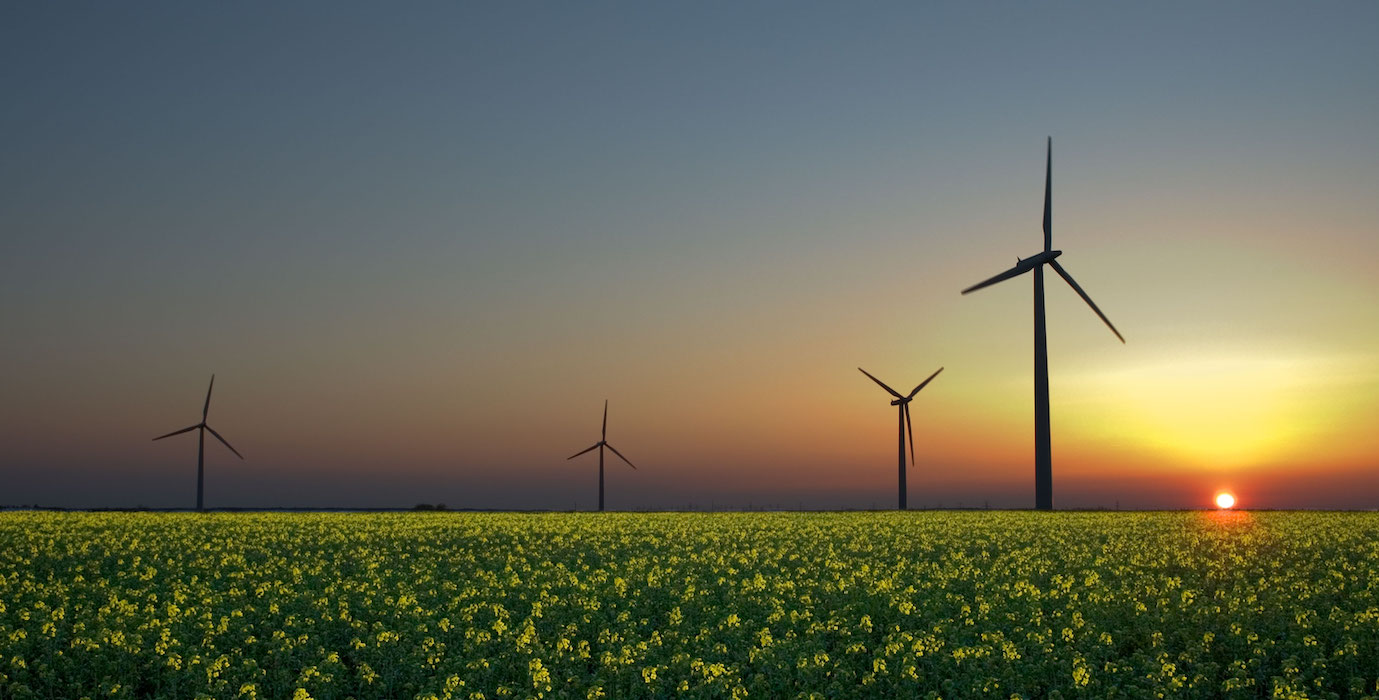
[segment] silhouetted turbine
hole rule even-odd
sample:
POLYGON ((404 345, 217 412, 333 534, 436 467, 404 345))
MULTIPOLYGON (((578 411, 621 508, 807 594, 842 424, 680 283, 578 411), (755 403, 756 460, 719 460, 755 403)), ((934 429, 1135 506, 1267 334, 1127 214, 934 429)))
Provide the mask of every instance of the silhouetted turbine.
POLYGON ((604 510, 604 448, 611 450, 620 458, 635 470, 637 468, 633 464, 606 440, 607 417, 607 400, 605 400, 601 440, 592 446, 577 453, 568 458, 567 461, 598 448, 599 452, 599 491, 598 508, 600 512, 604 510))
POLYGON ((199 430, 198 458, 197 463, 197 494, 196 507, 198 511, 204 510, 203 505, 204 459, 204 440, 205 432, 208 431, 238 457, 243 460, 243 456, 234 448, 217 432, 207 424, 207 417, 215 377, 213 373, 204 406, 202 420, 198 424, 157 437, 152 440, 156 441, 193 430, 199 430))
POLYGON ((1043 266, 1047 264, 1069 284, 1123 343, 1124 339, 1114 326, 1056 259, 1063 252, 1051 248, 1051 136, 1048 141, 1048 159, 1046 163, 1046 190, 1044 208, 1044 250, 1036 255, 1018 261, 1016 266, 989 279, 963 290, 963 295, 1034 270, 1035 435, 1035 508, 1045 510, 1052 510, 1051 445, 1049 407, 1047 346, 1045 319, 1043 266))
POLYGON ((907 509, 907 494, 906 473, 907 465, 905 451, 907 430, 909 434, 910 456, 910 463, 914 462, 914 454, 913 433, 909 409, 909 404, 915 395, 921 390, 942 371, 942 367, 917 386, 908 395, 903 396, 881 381, 874 376, 859 367, 860 371, 896 398, 890 404, 899 408, 899 509, 903 510, 907 509))

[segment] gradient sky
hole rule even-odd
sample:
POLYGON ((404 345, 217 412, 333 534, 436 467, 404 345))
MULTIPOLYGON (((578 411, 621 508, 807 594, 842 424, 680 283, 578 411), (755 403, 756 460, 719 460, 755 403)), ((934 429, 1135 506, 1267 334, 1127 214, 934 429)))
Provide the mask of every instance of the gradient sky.
POLYGON ((1056 506, 1197 507, 1229 488, 1245 507, 1379 507, 1379 3, 1233 3, 186 3, 9 2, 0 11, 0 504, 192 506, 196 438, 149 439, 195 422, 211 372, 218 374, 210 422, 248 458, 207 445, 208 506, 592 507, 596 500, 596 459, 564 460, 597 439, 603 399, 610 399, 610 441, 641 468, 609 465, 609 507, 891 507, 895 499, 895 413, 856 366, 906 391, 941 365, 947 368, 913 403, 918 461, 910 473, 910 505, 1030 507, 1033 497, 1031 277, 960 297, 959 291, 1040 250, 1045 137, 1054 139, 1054 242, 1063 263, 1128 339, 1122 346, 1065 284, 1051 277, 1047 293, 1056 506))

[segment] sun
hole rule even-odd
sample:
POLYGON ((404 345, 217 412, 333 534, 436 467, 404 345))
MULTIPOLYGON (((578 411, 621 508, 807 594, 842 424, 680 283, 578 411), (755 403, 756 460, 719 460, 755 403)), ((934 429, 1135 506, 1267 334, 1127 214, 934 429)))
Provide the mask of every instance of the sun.
POLYGON ((1231 509, 1235 504, 1235 499, 1233 495, 1226 492, 1221 492, 1215 498, 1215 502, 1218 508, 1223 509, 1231 509))

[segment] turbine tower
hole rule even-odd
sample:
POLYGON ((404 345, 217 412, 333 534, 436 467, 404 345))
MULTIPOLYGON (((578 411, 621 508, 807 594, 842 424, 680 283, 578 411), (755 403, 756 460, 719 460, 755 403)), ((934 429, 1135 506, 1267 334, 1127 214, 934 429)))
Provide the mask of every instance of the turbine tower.
POLYGON ((197 492, 196 507, 198 511, 203 511, 204 455, 205 432, 208 431, 231 451, 243 461, 243 456, 234 448, 217 432, 207 424, 207 417, 215 377, 213 373, 203 409, 202 420, 198 424, 157 437, 152 440, 156 441, 193 430, 199 430, 199 437, 197 467, 197 492))
POLYGON ((635 470, 637 468, 633 464, 606 440, 607 419, 607 409, 608 403, 606 399, 602 427, 601 440, 593 445, 569 457, 567 461, 598 448, 599 452, 599 487, 598 510, 604 511, 604 447, 610 450, 635 470))
POLYGON ((909 434, 910 456, 910 463, 914 463, 913 433, 909 409, 909 404, 915 395, 921 390, 942 371, 942 367, 913 389, 907 396, 903 396, 881 381, 874 376, 859 367, 861 372, 896 398, 889 403, 899 408, 899 510, 907 510, 907 494, 906 475, 907 465, 905 451, 907 430, 909 434))
POLYGON ((1052 510, 1051 442, 1049 408, 1047 343, 1045 317, 1043 267, 1047 265, 1066 281, 1124 344, 1124 339, 1105 315, 1062 266, 1055 260, 1063 251, 1052 249, 1051 202, 1051 137, 1049 137, 1046 167, 1046 186, 1043 223, 1044 239, 1044 251, 1025 259, 1019 259, 1016 266, 991 278, 963 290, 964 295, 1033 270, 1034 274, 1034 334, 1035 414, 1035 508, 1042 510, 1052 510))

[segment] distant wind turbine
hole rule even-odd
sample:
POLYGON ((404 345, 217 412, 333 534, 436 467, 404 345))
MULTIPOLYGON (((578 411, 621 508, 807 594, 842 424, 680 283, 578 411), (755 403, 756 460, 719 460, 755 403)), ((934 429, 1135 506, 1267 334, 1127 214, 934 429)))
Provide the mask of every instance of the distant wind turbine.
POLYGON ((1043 266, 1047 264, 1070 285, 1123 343, 1124 339, 1114 326, 1064 268, 1055 260, 1063 251, 1052 249, 1051 220, 1051 137, 1049 137, 1046 167, 1046 187, 1043 224, 1044 236, 1044 250, 1036 255, 1018 261, 1016 266, 989 279, 961 291, 963 295, 1034 270, 1035 434, 1035 508, 1043 510, 1052 510, 1051 445, 1049 407, 1048 366, 1045 315, 1043 266))
POLYGON ((207 424, 207 417, 215 377, 213 373, 204 406, 202 420, 198 424, 157 437, 153 439, 155 441, 194 430, 200 430, 199 436, 197 470, 197 511, 203 510, 204 459, 204 442, 205 432, 208 431, 231 451, 243 461, 243 456, 234 448, 217 432, 207 424))
POLYGON ((907 395, 903 396, 875 377, 859 367, 860 371, 896 398, 890 404, 899 408, 899 510, 907 510, 907 494, 906 475, 907 467, 905 446, 907 429, 909 434, 910 456, 910 463, 914 462, 914 455, 913 432, 909 409, 909 404, 915 395, 921 390, 942 371, 942 367, 917 386, 907 395))
POLYGON ((604 511, 604 447, 610 450, 635 470, 637 468, 630 461, 607 442, 606 438, 608 401, 605 400, 601 440, 592 446, 577 453, 568 458, 567 461, 598 448, 599 452, 599 488, 598 511, 604 511))

